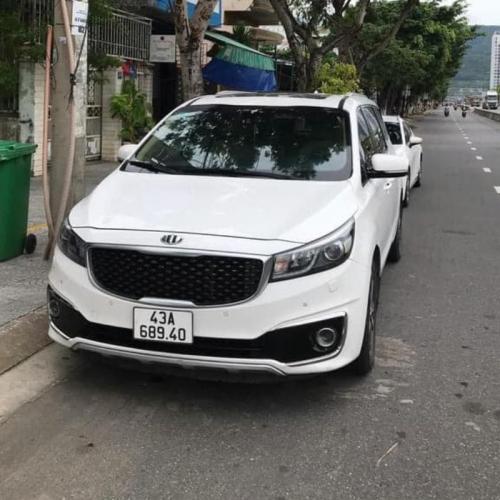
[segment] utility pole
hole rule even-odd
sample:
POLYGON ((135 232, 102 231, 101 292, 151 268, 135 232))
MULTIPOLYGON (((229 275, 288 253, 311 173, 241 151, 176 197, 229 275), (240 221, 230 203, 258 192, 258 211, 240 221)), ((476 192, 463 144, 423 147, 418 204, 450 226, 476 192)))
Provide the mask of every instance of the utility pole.
POLYGON ((64 195, 65 176, 72 161, 72 173, 68 200, 64 210, 66 214, 75 203, 85 196, 86 111, 87 89, 87 43, 88 37, 85 10, 88 5, 87 1, 54 0, 54 78, 55 82, 52 97, 51 117, 52 121, 51 163, 50 174, 50 204, 56 235, 58 231, 58 216, 61 212, 61 206, 65 204, 64 195), (69 42, 65 25, 61 2, 66 4, 69 23, 72 35, 69 42), (74 141, 75 146, 73 158, 69 158, 68 152, 71 151, 71 115, 74 123, 74 141), (73 44, 72 59, 68 53, 68 46, 73 44), (74 101, 74 114, 70 113, 71 100, 74 101), (75 66, 71 68, 71 59, 75 66))

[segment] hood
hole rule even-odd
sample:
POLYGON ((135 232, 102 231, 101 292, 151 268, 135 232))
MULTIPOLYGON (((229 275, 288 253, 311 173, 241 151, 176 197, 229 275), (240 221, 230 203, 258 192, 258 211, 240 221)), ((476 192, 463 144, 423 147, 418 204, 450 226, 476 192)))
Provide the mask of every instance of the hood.
POLYGON ((350 181, 335 182, 278 180, 262 178, 168 175, 125 172, 117 170, 109 176, 84 200, 73 209, 70 215, 70 224, 77 228, 135 230, 201 234, 305 243, 321 237, 345 223, 355 212, 357 208, 350 181))

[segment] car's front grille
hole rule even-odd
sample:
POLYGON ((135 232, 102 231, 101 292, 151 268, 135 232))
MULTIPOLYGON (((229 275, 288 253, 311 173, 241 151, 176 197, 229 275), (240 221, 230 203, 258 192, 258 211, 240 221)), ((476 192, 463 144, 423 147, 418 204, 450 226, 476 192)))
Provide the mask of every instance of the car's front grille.
POLYGON ((146 297, 188 301, 200 306, 220 305, 241 302, 253 296, 257 291, 263 273, 263 262, 257 259, 236 257, 204 255, 200 256, 157 254, 144 253, 134 250, 95 247, 90 249, 90 266, 94 279, 101 288, 116 295, 137 300, 146 297))

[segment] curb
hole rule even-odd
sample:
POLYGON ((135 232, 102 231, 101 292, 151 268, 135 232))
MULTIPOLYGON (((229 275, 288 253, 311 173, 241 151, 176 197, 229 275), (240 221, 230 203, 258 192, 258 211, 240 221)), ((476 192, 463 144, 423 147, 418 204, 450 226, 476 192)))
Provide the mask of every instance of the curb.
POLYGON ((488 118, 495 121, 500 121, 500 113, 495 111, 479 109, 480 108, 474 108, 474 112, 481 116, 488 118))
POLYGON ((0 327, 0 375, 4 373, 39 351, 53 342, 47 335, 48 325, 48 319, 45 305, 0 327))

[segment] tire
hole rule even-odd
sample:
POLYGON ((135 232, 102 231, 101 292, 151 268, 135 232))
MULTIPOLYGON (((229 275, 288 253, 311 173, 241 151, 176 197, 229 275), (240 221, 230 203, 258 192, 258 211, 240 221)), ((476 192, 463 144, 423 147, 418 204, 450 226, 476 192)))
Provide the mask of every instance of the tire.
POLYGON ((403 213, 401 209, 400 209, 398 221, 398 225, 397 230, 388 255, 388 261, 392 263, 398 262, 401 258, 402 254, 401 250, 402 238, 402 225, 403 213))
POLYGON ((410 179, 411 175, 409 170, 407 177, 406 175, 406 183, 405 196, 402 202, 404 208, 409 207, 410 199, 411 183, 410 179))
POLYGON ((422 184, 422 168, 423 170, 422 164, 423 162, 421 157, 420 164, 420 168, 414 187, 420 188, 422 184))
POLYGON ((374 259, 372 265, 371 276, 368 297, 368 301, 363 341, 361 351, 357 359, 352 363, 351 368, 356 375, 365 376, 370 373, 374 366, 375 362, 376 324, 376 319, 379 299, 380 279, 380 272, 378 262, 374 259))
POLYGON ((26 254, 31 254, 35 251, 37 244, 37 239, 35 234, 28 234, 25 241, 24 250, 26 254))

